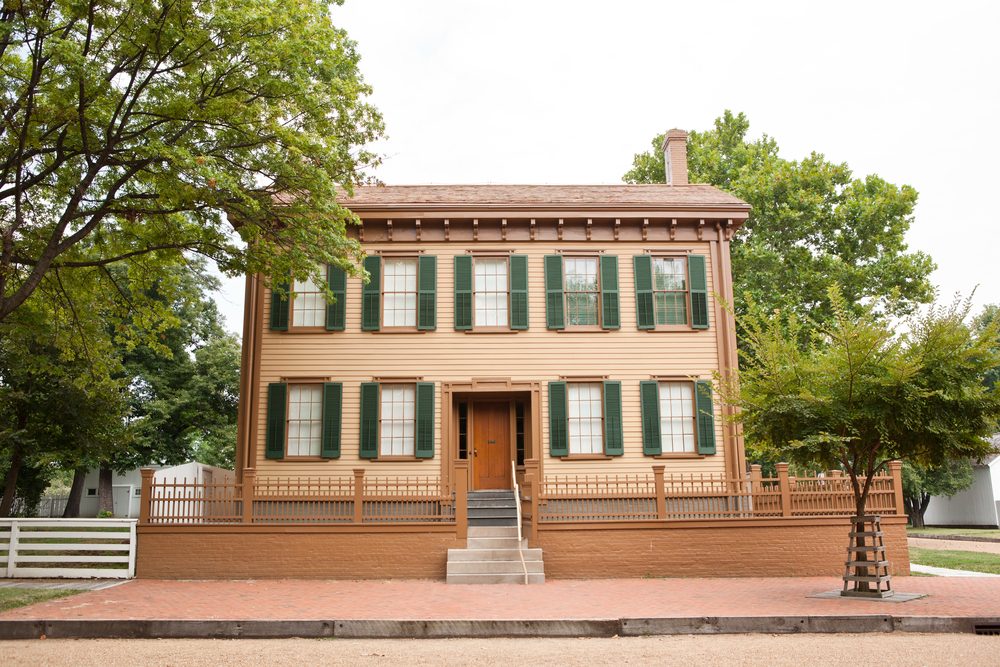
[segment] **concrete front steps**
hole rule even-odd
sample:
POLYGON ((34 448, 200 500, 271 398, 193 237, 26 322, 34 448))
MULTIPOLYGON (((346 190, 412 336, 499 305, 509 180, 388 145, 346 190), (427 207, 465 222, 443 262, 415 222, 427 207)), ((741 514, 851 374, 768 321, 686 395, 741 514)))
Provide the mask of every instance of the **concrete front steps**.
POLYGON ((470 525, 468 529, 467 547, 463 549, 448 549, 447 580, 448 584, 544 583, 544 568, 541 548, 527 548, 527 540, 517 541, 517 526, 470 525))

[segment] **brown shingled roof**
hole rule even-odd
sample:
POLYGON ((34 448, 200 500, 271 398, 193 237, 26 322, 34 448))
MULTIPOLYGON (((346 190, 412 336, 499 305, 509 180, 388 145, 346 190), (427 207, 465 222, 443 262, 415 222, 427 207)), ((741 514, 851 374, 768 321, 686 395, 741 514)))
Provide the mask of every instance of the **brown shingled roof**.
POLYGON ((364 186, 355 188, 355 195, 340 202, 351 209, 374 209, 386 207, 466 207, 553 208, 563 206, 581 207, 652 208, 721 208, 731 210, 749 210, 749 206, 741 200, 710 185, 651 185, 428 185, 364 186))

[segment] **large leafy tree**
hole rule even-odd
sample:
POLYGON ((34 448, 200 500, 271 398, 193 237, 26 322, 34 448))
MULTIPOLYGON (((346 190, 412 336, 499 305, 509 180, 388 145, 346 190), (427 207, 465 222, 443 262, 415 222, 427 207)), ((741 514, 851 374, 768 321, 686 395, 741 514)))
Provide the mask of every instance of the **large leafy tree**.
POLYGON ((888 319, 877 315, 869 304, 857 315, 834 287, 827 293, 833 317, 804 334, 802 322, 792 313, 770 313, 754 307, 743 319, 746 342, 738 378, 722 378, 721 392, 727 402, 737 407, 750 448, 767 457, 777 456, 808 466, 843 469, 851 479, 857 517, 865 515, 872 479, 893 459, 902 459, 918 466, 939 466, 956 459, 979 459, 992 448, 987 439, 995 431, 1000 415, 1000 394, 984 385, 984 377, 1000 362, 997 325, 991 324, 978 331, 965 322, 970 308, 968 301, 945 307, 936 306, 909 320, 906 333, 898 334, 888 319))
MULTIPOLYGON (((365 179, 364 170, 376 160, 364 147, 382 132, 381 116, 365 101, 369 90, 360 76, 354 42, 332 24, 329 3, 321 0, 21 0, 3 3, 0 22, 0 323, 8 322, 51 275, 126 263, 154 275, 164 264, 197 253, 214 258, 228 273, 262 272, 273 277, 316 273, 316 267, 331 262, 352 270, 361 249, 344 234, 352 215, 336 203, 337 192, 365 179)), ((109 272, 97 272, 104 293, 113 299, 118 293, 109 272)))
MULTIPOLYGON (((847 306, 858 313, 865 302, 901 315, 934 298, 929 276, 935 265, 925 253, 908 251, 904 236, 912 222, 917 193, 911 186, 896 186, 875 175, 856 179, 846 164, 833 164, 815 151, 799 161, 781 158, 776 140, 766 135, 756 140, 748 140, 749 123, 745 115, 726 111, 709 131, 689 133, 688 162, 691 182, 712 184, 748 202, 753 207, 749 219, 735 236, 731 247, 736 311, 742 315, 751 301, 769 310, 777 308, 824 322, 834 316, 826 291, 831 282, 839 285, 847 306)), ((634 156, 633 168, 623 176, 628 183, 665 183, 662 147, 663 134, 653 138, 652 150, 634 156)))

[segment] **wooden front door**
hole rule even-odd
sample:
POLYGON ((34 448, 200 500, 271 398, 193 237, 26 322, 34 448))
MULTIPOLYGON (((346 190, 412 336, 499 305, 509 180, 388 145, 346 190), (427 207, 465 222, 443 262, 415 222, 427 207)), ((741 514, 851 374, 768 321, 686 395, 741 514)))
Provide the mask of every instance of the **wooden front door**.
POLYGON ((510 402, 475 402, 472 409, 473 433, 472 443, 473 451, 473 477, 475 489, 512 489, 510 476, 511 472, 510 402))

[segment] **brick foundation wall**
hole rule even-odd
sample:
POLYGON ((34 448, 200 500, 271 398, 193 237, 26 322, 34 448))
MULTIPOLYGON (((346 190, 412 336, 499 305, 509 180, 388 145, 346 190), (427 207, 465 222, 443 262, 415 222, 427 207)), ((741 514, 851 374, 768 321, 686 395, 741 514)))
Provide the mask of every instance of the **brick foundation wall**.
MULTIPOLYGON (((653 527, 595 530, 578 528, 566 530, 552 526, 540 526, 538 545, 543 549, 546 577, 569 578, 704 576, 842 576, 844 571, 850 528, 848 518, 822 518, 816 519, 753 520, 706 522, 653 527)), ((909 575, 909 565, 905 517, 891 517, 881 522, 893 575, 909 575)))
POLYGON ((266 529, 217 528, 207 531, 178 528, 172 529, 141 527, 138 532, 136 576, 142 578, 175 579, 261 579, 294 578, 355 579, 442 579, 446 573, 447 549, 464 546, 455 537, 454 529, 447 532, 356 532, 298 531, 279 528, 266 529))

